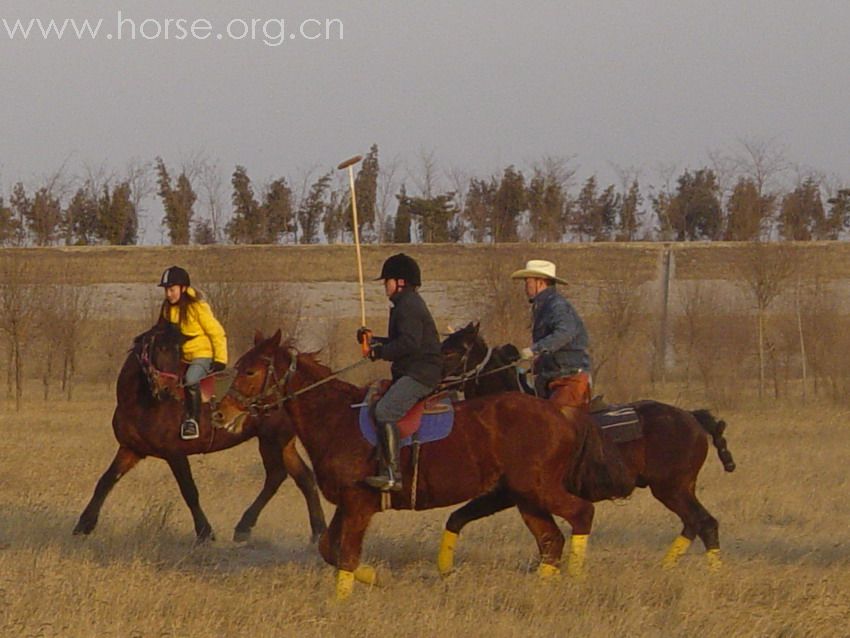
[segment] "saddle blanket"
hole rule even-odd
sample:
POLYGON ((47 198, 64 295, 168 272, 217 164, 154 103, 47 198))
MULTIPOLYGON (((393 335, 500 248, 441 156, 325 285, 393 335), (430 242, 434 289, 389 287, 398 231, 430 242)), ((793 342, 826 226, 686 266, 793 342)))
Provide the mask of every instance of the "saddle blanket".
POLYGON ((592 412, 591 416, 599 426, 603 433, 609 437, 614 443, 624 443, 642 438, 643 434, 642 423, 634 408, 628 405, 615 405, 596 412, 592 412))
MULTIPOLYGON (((421 443, 436 441, 445 438, 451 433, 454 419, 454 412, 451 396, 445 396, 435 400, 432 396, 416 404, 398 424, 401 440, 400 447, 410 446, 416 440, 421 443), (437 408, 440 412, 434 413, 423 413, 425 402, 430 409, 437 408)), ((369 406, 365 405, 359 408, 359 423, 361 434, 372 446, 377 444, 376 428, 370 412, 369 406)))

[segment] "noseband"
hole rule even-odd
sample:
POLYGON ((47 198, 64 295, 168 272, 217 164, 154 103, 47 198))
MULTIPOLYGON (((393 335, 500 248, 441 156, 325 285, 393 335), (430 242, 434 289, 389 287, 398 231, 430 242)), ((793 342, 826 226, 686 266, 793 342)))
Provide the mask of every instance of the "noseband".
POLYGON ((137 355, 140 365, 145 374, 148 383, 149 389, 155 398, 159 398, 164 393, 170 394, 173 398, 179 398, 173 389, 181 386, 180 375, 176 373, 168 372, 158 369, 152 360, 150 355, 150 351, 156 339, 156 335, 153 335, 150 340, 144 339, 142 342, 141 352, 137 355))
POLYGON ((241 411, 254 416, 268 412, 278 407, 292 395, 286 391, 288 385, 297 368, 297 351, 293 348, 289 348, 290 364, 282 379, 279 379, 277 371, 274 365, 275 356, 262 356, 261 359, 267 363, 265 376, 262 387, 259 393, 253 397, 245 394, 236 389, 232 384, 225 395, 230 397, 241 411), (269 397, 273 397, 271 402, 265 402, 269 397))
POLYGON ((287 387, 297 368, 297 361, 298 353, 296 349, 289 347, 290 364, 283 378, 279 381, 274 366, 274 357, 265 356, 261 358, 267 362, 266 376, 263 383, 263 387, 258 395, 252 397, 241 392, 232 385, 225 395, 230 397, 242 413, 247 413, 252 416, 257 416, 263 413, 267 413, 280 407, 286 402, 294 399, 299 395, 309 391, 330 381, 345 373, 369 362, 369 359, 364 358, 329 375, 294 391, 288 391, 287 387), (275 397, 273 401, 263 402, 272 395, 275 397), (270 379, 274 379, 274 383, 270 385, 270 379))

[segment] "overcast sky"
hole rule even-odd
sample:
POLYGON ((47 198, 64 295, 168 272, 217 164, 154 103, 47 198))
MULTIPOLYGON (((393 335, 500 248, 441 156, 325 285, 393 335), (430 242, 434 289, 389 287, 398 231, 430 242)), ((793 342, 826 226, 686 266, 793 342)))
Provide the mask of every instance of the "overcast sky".
MULTIPOLYGON (((573 156, 580 176, 611 173, 611 165, 642 167, 649 182, 660 163, 692 168, 705 164, 710 149, 733 149, 739 139, 775 140, 791 161, 850 181, 850 1, 793 1, 535 1, 321 2, 44 2, 1 0, 0 17, 9 25, 19 18, 104 20, 97 39, 28 37, 11 39, 0 21, 0 184, 5 195, 14 181, 36 179, 66 163, 71 172, 102 165, 120 172, 129 159, 161 156, 171 165, 199 152, 218 161, 227 173, 239 162, 258 181, 315 165, 325 169, 377 142, 383 159, 397 156, 412 164, 422 150, 433 151, 439 165, 487 175, 513 163, 524 167, 543 156, 573 156), (148 19, 208 20, 212 27, 206 39, 129 39, 127 23, 121 41, 115 36, 119 11, 137 25, 148 19), (309 40, 297 33, 278 47, 263 43, 262 24, 282 18, 291 33, 306 19, 338 19, 331 40, 309 40), (251 18, 258 18, 258 40, 217 38, 229 22, 236 37, 251 18)), ((319 31, 313 21, 303 27, 308 37, 319 31)), ((156 35, 156 23, 147 23, 147 36, 156 35)), ((265 28, 274 41, 276 22, 265 28)))

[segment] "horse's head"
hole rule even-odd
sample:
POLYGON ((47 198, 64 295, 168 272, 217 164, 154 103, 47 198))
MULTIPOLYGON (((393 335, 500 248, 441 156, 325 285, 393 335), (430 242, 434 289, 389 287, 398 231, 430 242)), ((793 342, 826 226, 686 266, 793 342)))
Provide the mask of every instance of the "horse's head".
POLYGON ((281 344, 281 330, 266 339, 259 331, 255 335, 255 345, 238 360, 234 367, 236 373, 228 391, 218 405, 213 417, 217 425, 233 431, 240 431, 247 416, 261 416, 277 409, 296 391, 315 380, 316 374, 323 375, 324 367, 314 362, 310 354, 304 356, 303 365, 299 366, 299 355, 289 340, 281 344))
POLYGON ((464 327, 449 334, 441 343, 441 353, 443 360, 443 377, 461 374, 478 363, 469 361, 470 356, 476 345, 481 345, 486 350, 486 345, 479 333, 480 324, 471 322, 464 327))
POLYGON ((181 347, 187 338, 171 323, 160 322, 150 329, 135 338, 133 350, 136 354, 147 379, 150 391, 153 397, 160 400, 170 397, 179 398, 178 388, 180 384, 181 362, 181 347))

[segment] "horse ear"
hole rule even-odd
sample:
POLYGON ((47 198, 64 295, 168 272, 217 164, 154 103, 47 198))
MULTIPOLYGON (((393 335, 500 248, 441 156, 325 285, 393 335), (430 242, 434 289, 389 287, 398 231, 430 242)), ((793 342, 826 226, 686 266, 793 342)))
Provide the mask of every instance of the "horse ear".
POLYGON ((281 338, 282 332, 281 334, 281 329, 278 329, 271 338, 272 341, 277 347, 280 343, 281 338))
POLYGON ((471 321, 470 325, 472 325, 475 333, 478 334, 480 327, 480 321, 477 321, 473 324, 471 321))
POLYGON ((258 346, 261 342, 265 340, 265 338, 262 333, 259 329, 255 329, 254 340, 254 346, 258 346))

